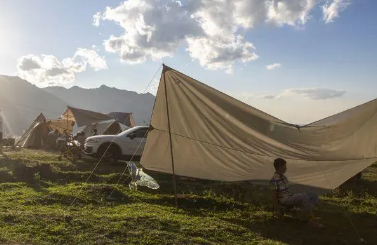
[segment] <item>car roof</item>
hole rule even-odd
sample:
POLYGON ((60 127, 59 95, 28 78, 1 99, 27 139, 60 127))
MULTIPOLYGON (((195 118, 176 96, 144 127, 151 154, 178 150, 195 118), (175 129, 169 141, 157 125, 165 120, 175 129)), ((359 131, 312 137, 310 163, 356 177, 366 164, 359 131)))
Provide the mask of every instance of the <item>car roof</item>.
POLYGON ((135 126, 131 128, 136 128, 134 129, 139 128, 149 128, 149 126, 135 126))

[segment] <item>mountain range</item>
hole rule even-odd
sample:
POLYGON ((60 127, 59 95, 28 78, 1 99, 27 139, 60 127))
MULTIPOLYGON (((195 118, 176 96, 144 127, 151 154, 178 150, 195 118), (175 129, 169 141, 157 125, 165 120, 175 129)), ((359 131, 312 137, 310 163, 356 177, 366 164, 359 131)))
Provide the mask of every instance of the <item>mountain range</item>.
POLYGON ((155 96, 149 93, 141 94, 131 91, 117 89, 103 85, 98 88, 91 89, 87 89, 75 86, 68 89, 63 87, 52 87, 40 88, 18 77, 10 76, 0 76, 0 109, 3 117, 5 133, 14 136, 19 136, 27 129, 32 122, 41 112, 49 119, 59 118, 66 109, 68 105, 73 107, 105 113, 114 112, 132 112, 137 125, 141 125, 149 122, 155 99, 155 96))

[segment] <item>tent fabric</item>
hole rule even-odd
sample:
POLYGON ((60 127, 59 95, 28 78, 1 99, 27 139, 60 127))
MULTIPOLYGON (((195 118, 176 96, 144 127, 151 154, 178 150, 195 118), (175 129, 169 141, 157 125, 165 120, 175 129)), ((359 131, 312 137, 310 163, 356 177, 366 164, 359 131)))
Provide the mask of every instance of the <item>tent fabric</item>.
POLYGON ((38 116, 29 127, 21 137, 16 141, 15 145, 18 146, 23 147, 34 146, 38 147, 41 145, 35 142, 41 141, 41 137, 40 136, 41 134, 38 129, 41 129, 40 125, 46 122, 46 118, 41 112, 38 116))
POLYGON ((47 125, 50 130, 58 130, 61 135, 64 131, 65 130, 68 132, 72 132, 73 125, 73 121, 68 120, 68 121, 64 119, 55 119, 53 120, 47 120, 47 125))
POLYGON ((286 159, 288 168, 287 175, 292 185, 293 190, 313 191, 317 193, 327 192, 339 186, 347 180, 373 163, 377 160, 377 137, 372 133, 377 131, 377 99, 368 103, 305 126, 297 127, 249 106, 194 79, 164 65, 152 115, 151 124, 152 129, 148 135, 140 163, 147 169, 172 174, 172 156, 174 161, 175 174, 195 178, 224 181, 248 181, 258 184, 268 184, 274 172, 273 161, 278 157, 286 159), (170 152, 170 145, 168 121, 170 121, 170 129, 172 140, 172 152, 170 152))
POLYGON ((68 107, 61 117, 61 119, 71 120, 76 122, 77 126, 80 127, 99 122, 112 119, 110 116, 97 112, 82 109, 70 107, 68 107))
POLYGON ((86 138, 87 137, 91 136, 94 132, 94 129, 97 129, 97 134, 102 135, 113 135, 118 134, 123 131, 124 131, 123 128, 129 128, 126 126, 121 124, 117 121, 113 119, 111 120, 109 120, 101 122, 88 125, 84 127, 81 131, 85 133, 86 138))
POLYGON ((132 127, 136 126, 136 124, 134 120, 133 115, 132 113, 120 112, 112 112, 108 114, 111 117, 115 119, 124 125, 129 126, 127 127, 132 127))
POLYGON ((38 148, 42 146, 46 141, 48 133, 52 130, 58 130, 61 134, 65 129, 69 132, 73 131, 72 130, 72 121, 62 120, 47 120, 43 114, 41 113, 33 122, 22 136, 15 143, 16 146, 25 147, 25 148, 30 147, 38 148))
POLYGON ((122 132, 130 128, 132 128, 123 124, 119 123, 119 125, 121 129, 122 132))

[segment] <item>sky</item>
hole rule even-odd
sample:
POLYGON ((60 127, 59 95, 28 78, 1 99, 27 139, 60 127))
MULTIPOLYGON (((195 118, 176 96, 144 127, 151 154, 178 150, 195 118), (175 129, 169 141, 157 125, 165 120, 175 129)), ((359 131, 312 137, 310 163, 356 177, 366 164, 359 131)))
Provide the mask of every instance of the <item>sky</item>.
POLYGON ((377 16, 374 11, 377 7, 377 1, 369 0, 184 0, 139 0, 117 1, 88 0, 84 1, 13 0, 0 2, 0 74, 19 76, 40 87, 54 86, 94 88, 103 85, 144 93, 148 92, 155 93, 163 63, 246 103, 288 122, 302 124, 309 123, 342 111, 373 99, 377 96, 377 48, 377 16))

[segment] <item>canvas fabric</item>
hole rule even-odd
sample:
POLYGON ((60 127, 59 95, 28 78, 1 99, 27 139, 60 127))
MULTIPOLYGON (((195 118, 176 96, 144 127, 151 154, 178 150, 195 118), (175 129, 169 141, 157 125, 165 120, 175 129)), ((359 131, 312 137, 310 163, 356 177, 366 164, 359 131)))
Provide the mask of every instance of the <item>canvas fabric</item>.
POLYGON ((113 119, 113 118, 107 115, 101 113, 88 110, 80 109, 78 108, 68 107, 66 111, 62 114, 61 119, 72 120, 70 121, 75 121, 78 127, 80 127, 99 122, 108 120, 113 119))
POLYGON ((112 112, 108 114, 111 117, 115 119, 122 124, 128 126, 128 127, 132 127, 136 126, 136 124, 134 120, 133 115, 132 113, 120 112, 112 112))
POLYGON ((123 130, 120 123, 115 120, 112 119, 107 121, 96 123, 89 125, 85 126, 81 131, 84 132, 86 137, 92 136, 94 132, 94 129, 97 129, 97 134, 100 135, 104 134, 111 135, 115 135, 121 133, 123 130))
POLYGON ((288 168, 287 176, 291 184, 291 190, 320 193, 334 189, 373 163, 377 160, 377 99, 325 119, 300 127, 290 124, 243 103, 196 80, 164 65, 151 119, 151 130, 148 135, 141 162, 146 169, 172 174, 172 156, 174 161, 174 168, 177 175, 210 180, 229 181, 251 181, 252 183, 268 185, 274 171, 273 162, 276 157, 285 158, 288 168), (169 150, 172 143, 172 152, 169 150))

